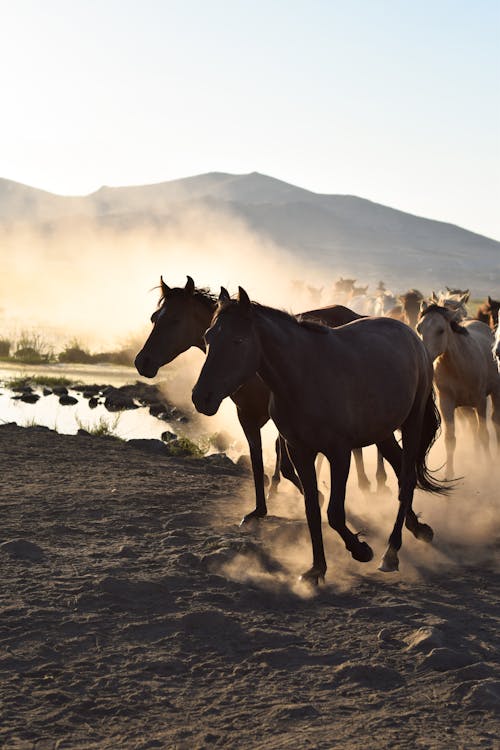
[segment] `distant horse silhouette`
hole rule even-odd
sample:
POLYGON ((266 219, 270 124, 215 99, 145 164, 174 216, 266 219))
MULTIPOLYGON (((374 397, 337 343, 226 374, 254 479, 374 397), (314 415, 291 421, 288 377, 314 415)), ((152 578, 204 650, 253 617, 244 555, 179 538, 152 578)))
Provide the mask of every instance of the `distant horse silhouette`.
POLYGON ((498 445, 500 449, 500 378, 491 355, 493 340, 492 332, 484 323, 474 320, 465 321, 462 325, 456 320, 454 312, 443 306, 423 302, 420 318, 417 329, 434 363, 434 372, 441 414, 444 421, 444 432, 447 457, 446 468, 446 476, 451 479, 454 475, 454 453, 456 444, 454 414, 456 407, 469 407, 475 410, 477 417, 477 430, 480 443, 485 451, 489 450, 489 438, 486 423, 487 397, 491 396, 493 405, 492 420, 496 429, 498 445))
POLYGON ((399 303, 386 313, 388 317, 396 319, 406 323, 413 329, 415 329, 417 324, 420 310, 420 306, 423 296, 419 290, 415 289, 411 289, 403 294, 399 295, 399 303))
POLYGON ((479 307, 476 314, 476 319, 486 323, 494 331, 498 325, 498 321, 500 306, 500 301, 492 299, 490 295, 479 307))
MULTIPOLYGON (((209 326, 217 305, 217 299, 205 289, 197 289, 192 278, 188 276, 185 288, 171 288, 160 278, 162 294, 158 308, 151 317, 153 328, 147 340, 135 360, 136 370, 145 377, 154 377, 160 368, 193 346, 205 351, 204 333, 209 326)), ((249 445, 256 499, 255 509, 244 517, 243 521, 263 517, 268 513, 264 488, 264 472, 262 454, 261 429, 269 421, 269 389, 255 373, 231 397, 237 408, 237 415, 249 445)), ((306 312, 303 316, 320 320, 330 325, 342 325, 360 317, 355 313, 339 304, 306 312)), ((280 472, 302 492, 301 485, 287 452, 282 450, 278 438, 277 445, 277 460, 269 495, 271 497, 276 493, 280 472)), ((354 452, 359 484, 362 489, 367 489, 370 484, 364 469, 362 451, 354 452)), ((377 482, 379 491, 385 488, 386 474, 379 454, 377 469, 377 482)))
POLYGON ((469 290, 451 289, 446 286, 446 291, 440 290, 437 295, 433 290, 430 300, 431 304, 446 308, 454 313, 454 319, 457 321, 465 320, 468 316, 468 311, 466 306, 470 296, 469 290))
POLYGON ((419 538, 430 541, 433 535, 430 527, 420 523, 412 509, 413 492, 416 484, 430 492, 444 492, 444 487, 431 479, 426 464, 426 456, 437 435, 440 421, 434 401, 432 382, 432 363, 423 344, 408 326, 387 318, 364 318, 338 328, 329 328, 250 301, 246 292, 240 287, 238 300, 231 300, 222 290, 217 311, 205 336, 208 347, 207 358, 193 391, 193 402, 198 411, 208 415, 215 414, 224 398, 234 392, 257 371, 271 391, 270 413, 286 443, 304 490, 306 514, 312 543, 313 564, 303 577, 316 584, 326 573, 317 483, 314 461, 319 451, 329 459, 331 471, 331 496, 328 508, 328 522, 340 535, 354 558, 365 563, 373 557, 372 549, 346 526, 344 500, 352 449, 376 443, 383 447, 399 478, 399 510, 380 569, 384 571, 398 570, 403 522, 419 538), (392 436, 399 427, 402 432, 402 450, 392 436))

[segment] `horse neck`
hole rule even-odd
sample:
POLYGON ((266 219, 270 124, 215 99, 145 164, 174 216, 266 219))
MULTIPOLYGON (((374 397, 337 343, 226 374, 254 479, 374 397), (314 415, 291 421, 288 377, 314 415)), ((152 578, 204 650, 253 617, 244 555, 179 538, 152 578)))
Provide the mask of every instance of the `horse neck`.
POLYGON ((193 329, 196 341, 193 345, 206 352, 206 348, 204 340, 204 333, 209 327, 217 304, 215 301, 211 307, 210 306, 199 300, 193 308, 193 329))
POLYGON ((439 359, 445 365, 459 371, 467 371, 471 365, 470 361, 471 353, 468 345, 468 340, 466 337, 456 333, 451 330, 448 339, 448 346, 439 359))
POLYGON ((304 353, 298 356, 297 347, 297 337, 306 334, 295 321, 283 319, 277 320, 264 311, 258 310, 255 315, 255 326, 259 339, 261 352, 258 373, 274 394, 282 396, 291 396, 295 393, 300 393, 300 384, 302 377, 302 368, 296 365, 304 358, 304 353))

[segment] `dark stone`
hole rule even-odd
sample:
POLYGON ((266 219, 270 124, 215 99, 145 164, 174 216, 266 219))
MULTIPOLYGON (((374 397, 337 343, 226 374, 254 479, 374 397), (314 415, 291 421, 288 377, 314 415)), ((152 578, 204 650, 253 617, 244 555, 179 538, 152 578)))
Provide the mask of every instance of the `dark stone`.
POLYGON ((170 431, 166 430, 168 431, 164 431, 161 435, 161 440, 167 443, 171 441, 176 440, 178 436, 174 433, 170 431))
POLYGON ((40 396, 34 393, 23 393, 19 398, 21 401, 32 404, 37 402, 39 400, 40 396))
POLYGON ((56 395, 60 396, 67 395, 68 393, 68 389, 64 386, 55 386, 53 389, 53 393, 56 395))
POLYGON ((97 397, 91 397, 89 400, 88 404, 89 408, 93 409, 96 408, 99 402, 97 397))
POLYGON ((52 395, 53 392, 52 389, 48 388, 49 387, 44 387, 43 390, 43 396, 47 396, 52 395))
POLYGON ((12 557, 22 559, 26 559, 35 562, 42 560, 44 556, 44 553, 41 547, 31 541, 23 539, 13 539, 0 544, 0 552, 6 552, 12 557))
POLYGON ((59 403, 62 405, 74 405, 78 403, 78 399, 72 396, 62 394, 59 399, 59 403))
POLYGON ((168 450, 166 445, 161 440, 153 439, 132 439, 127 441, 127 445, 134 448, 152 453, 164 455, 168 455, 168 450))

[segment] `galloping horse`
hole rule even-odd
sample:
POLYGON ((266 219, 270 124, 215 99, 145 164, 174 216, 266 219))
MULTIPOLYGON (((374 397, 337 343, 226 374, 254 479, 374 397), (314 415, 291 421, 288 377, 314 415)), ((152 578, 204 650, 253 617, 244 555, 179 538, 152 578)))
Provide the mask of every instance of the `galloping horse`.
MULTIPOLYGON (((160 278, 162 294, 158 308, 151 317, 153 328, 147 340, 135 360, 135 365, 139 373, 146 377, 155 377, 160 367, 168 363, 193 346, 205 351, 204 333, 209 326, 217 305, 217 299, 205 289, 196 289, 193 279, 188 276, 185 288, 171 288, 160 278)), ((254 480, 256 500, 256 508, 244 517, 243 521, 265 517, 267 509, 264 487, 264 472, 262 456, 261 429, 269 421, 269 389, 254 372, 246 383, 230 395, 236 406, 238 418, 248 441, 254 480)), ((333 326, 343 325, 359 317, 356 313, 340 305, 318 309, 302 314, 306 317, 317 319, 333 326)), ((285 450, 281 450, 277 441, 277 464, 271 485, 270 496, 275 494, 279 480, 279 471, 302 492, 300 482, 285 450)), ((356 451, 355 458, 359 484, 362 489, 369 487, 369 481, 364 470, 362 452, 356 451)), ((382 459, 378 457, 377 480, 379 490, 384 488, 386 477, 382 459)))
POLYGON ((426 464, 426 456, 436 437, 440 422, 433 395, 431 361, 423 344, 409 326, 387 318, 364 318, 335 329, 305 320, 300 320, 282 311, 251 302, 246 292, 240 287, 238 299, 233 301, 222 289, 217 311, 205 336, 208 348, 207 358, 193 391, 193 402, 198 411, 208 415, 215 414, 224 398, 233 393, 257 372, 271 391, 270 414, 286 444, 304 489, 306 515, 312 542, 313 565, 302 577, 316 584, 325 577, 326 567, 314 460, 319 451, 329 459, 331 472, 331 496, 328 508, 328 522, 340 535, 354 559, 365 562, 373 558, 372 549, 346 526, 344 501, 352 449, 376 443, 381 446, 399 477, 399 510, 380 569, 384 571, 397 571, 403 523, 419 538, 430 541, 433 533, 429 526, 420 523, 411 507, 415 485, 432 492, 444 492, 444 487, 431 479, 426 464), (393 434, 396 429, 402 430, 402 450, 396 443, 393 434))
POLYGON ((493 330, 495 330, 498 324, 498 320, 500 307, 500 301, 492 299, 488 294, 487 300, 480 305, 476 313, 476 319, 486 323, 493 330))
POLYGON ((471 320, 458 323, 454 312, 443 306, 423 302, 417 330, 434 362, 434 372, 441 414, 444 421, 445 442, 447 455, 446 475, 449 479, 454 476, 454 453, 456 444, 454 414, 456 407, 468 407, 474 409, 477 415, 477 426, 479 440, 484 449, 488 451, 489 439, 486 423, 487 397, 491 396, 493 405, 492 420, 496 429, 498 445, 500 449, 500 378, 491 355, 493 340, 492 332, 486 324, 476 320, 471 320))

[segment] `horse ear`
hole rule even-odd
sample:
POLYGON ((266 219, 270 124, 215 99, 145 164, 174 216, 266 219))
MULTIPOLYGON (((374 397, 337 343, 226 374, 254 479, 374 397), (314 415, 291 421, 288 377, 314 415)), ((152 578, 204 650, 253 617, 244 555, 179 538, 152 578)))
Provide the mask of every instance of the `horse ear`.
POLYGON ((170 290, 170 288, 164 281, 162 275, 160 278, 161 287, 164 298, 170 290))
POLYGON ((187 276, 187 281, 184 290, 187 294, 191 295, 194 294, 195 288, 194 280, 189 276, 187 276))
POLYGON ((230 297, 229 293, 225 287, 221 286, 220 293, 218 298, 219 302, 226 302, 230 301, 230 297))
POLYGON ((438 299, 437 294, 436 296, 434 289, 432 292, 431 299, 430 297, 431 301, 432 302, 436 304, 438 303, 438 299))
POLYGON ((420 305, 420 312, 422 313, 426 311, 428 307, 429 306, 426 300, 424 299, 422 299, 420 305))
POLYGON ((245 309, 250 309, 251 305, 251 301, 246 292, 242 287, 238 287, 238 301, 239 305, 243 307, 245 309))
POLYGON ((492 304, 492 299, 490 295, 488 295, 487 300, 489 305, 491 306, 492 304))
POLYGON ((470 294, 468 290, 463 294, 462 294, 460 298, 460 303, 463 304, 464 304, 469 300, 470 294))

